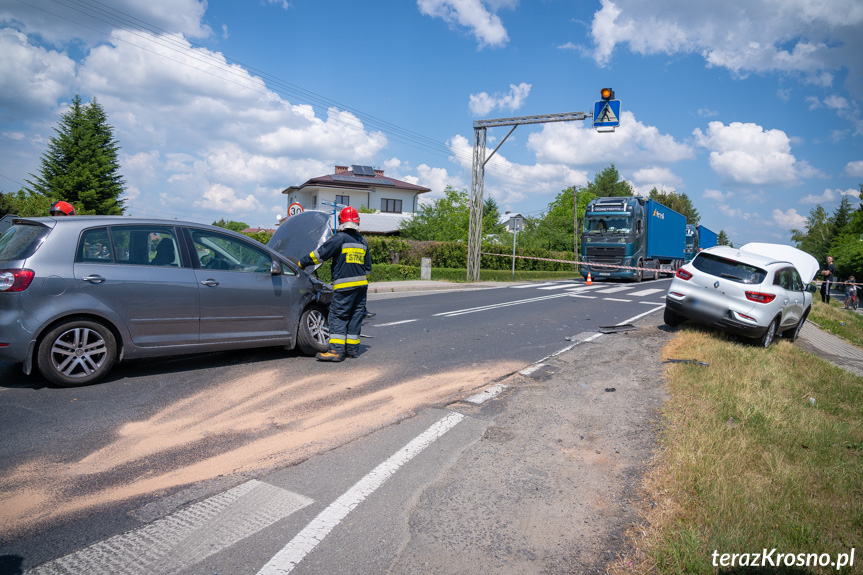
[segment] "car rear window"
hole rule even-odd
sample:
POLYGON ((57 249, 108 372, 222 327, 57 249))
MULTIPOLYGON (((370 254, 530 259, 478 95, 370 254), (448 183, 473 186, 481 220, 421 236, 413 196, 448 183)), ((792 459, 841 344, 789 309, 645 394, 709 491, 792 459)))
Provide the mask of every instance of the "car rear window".
POLYGON ((693 260, 691 265, 702 272, 715 276, 724 278, 736 282, 746 284, 759 284, 763 282, 767 274, 765 270, 755 266, 734 260, 721 257, 707 252, 699 253, 693 260))
POLYGON ((16 224, 9 228, 0 238, 0 262, 23 260, 32 256, 38 247, 51 229, 42 225, 16 224))

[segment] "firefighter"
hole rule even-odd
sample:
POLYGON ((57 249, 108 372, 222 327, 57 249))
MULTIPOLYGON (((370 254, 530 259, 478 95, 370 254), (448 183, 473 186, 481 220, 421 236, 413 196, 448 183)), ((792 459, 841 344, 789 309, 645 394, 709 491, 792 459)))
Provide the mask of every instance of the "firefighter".
POLYGON ((368 286, 368 277, 371 271, 371 258, 367 242, 359 232, 359 215, 355 208, 348 206, 339 213, 339 223, 337 233, 318 248, 300 260, 300 266, 304 267, 320 264, 328 259, 332 259, 332 283, 334 292, 328 316, 330 333, 328 351, 315 355, 320 361, 341 362, 347 357, 357 357, 359 349, 361 325, 366 312, 365 308, 368 286))

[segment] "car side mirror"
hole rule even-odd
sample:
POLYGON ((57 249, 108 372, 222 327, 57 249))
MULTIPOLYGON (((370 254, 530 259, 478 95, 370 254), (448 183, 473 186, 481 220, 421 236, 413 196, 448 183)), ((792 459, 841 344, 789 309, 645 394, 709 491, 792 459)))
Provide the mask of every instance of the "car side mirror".
POLYGON ((280 263, 276 260, 271 260, 271 266, 270 271, 271 275, 281 275, 282 273, 282 268, 280 263))
POLYGON ((818 287, 813 283, 809 283, 806 287, 806 291, 810 293, 815 293, 818 291, 818 287))

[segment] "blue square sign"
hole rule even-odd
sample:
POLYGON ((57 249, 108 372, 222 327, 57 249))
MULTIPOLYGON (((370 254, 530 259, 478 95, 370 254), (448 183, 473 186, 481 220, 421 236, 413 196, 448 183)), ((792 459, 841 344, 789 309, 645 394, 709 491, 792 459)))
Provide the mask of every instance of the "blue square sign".
POLYGON ((620 124, 620 110, 621 104, 619 100, 600 100, 595 103, 593 118, 593 123, 594 127, 618 127, 620 124))

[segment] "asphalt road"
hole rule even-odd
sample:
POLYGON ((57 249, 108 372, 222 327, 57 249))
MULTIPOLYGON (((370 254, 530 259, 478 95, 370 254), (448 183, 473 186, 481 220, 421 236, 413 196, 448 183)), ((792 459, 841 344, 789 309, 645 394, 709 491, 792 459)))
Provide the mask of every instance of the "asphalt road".
MULTIPOLYGON (((0 429, 5 437, 0 447, 0 526, 0 574, 30 567, 155 520, 194 501, 244 485, 266 471, 295 468, 298 464, 366 437, 397 422, 422 428, 430 410, 465 397, 571 345, 564 338, 622 322, 662 304, 668 280, 638 284, 598 284, 588 288, 581 282, 559 282, 484 290, 425 294, 376 294, 368 305, 378 315, 365 326, 361 357, 338 364, 324 364, 281 349, 246 350, 118 365, 102 384, 71 390, 49 387, 39 378, 22 376, 14 365, 0 364, 0 429)), ((354 474, 335 467, 307 479, 320 498, 343 487, 332 478, 354 474)), ((288 497, 283 508, 291 512, 303 502, 288 497)), ((354 463, 364 467, 376 457, 368 454, 354 463)))

